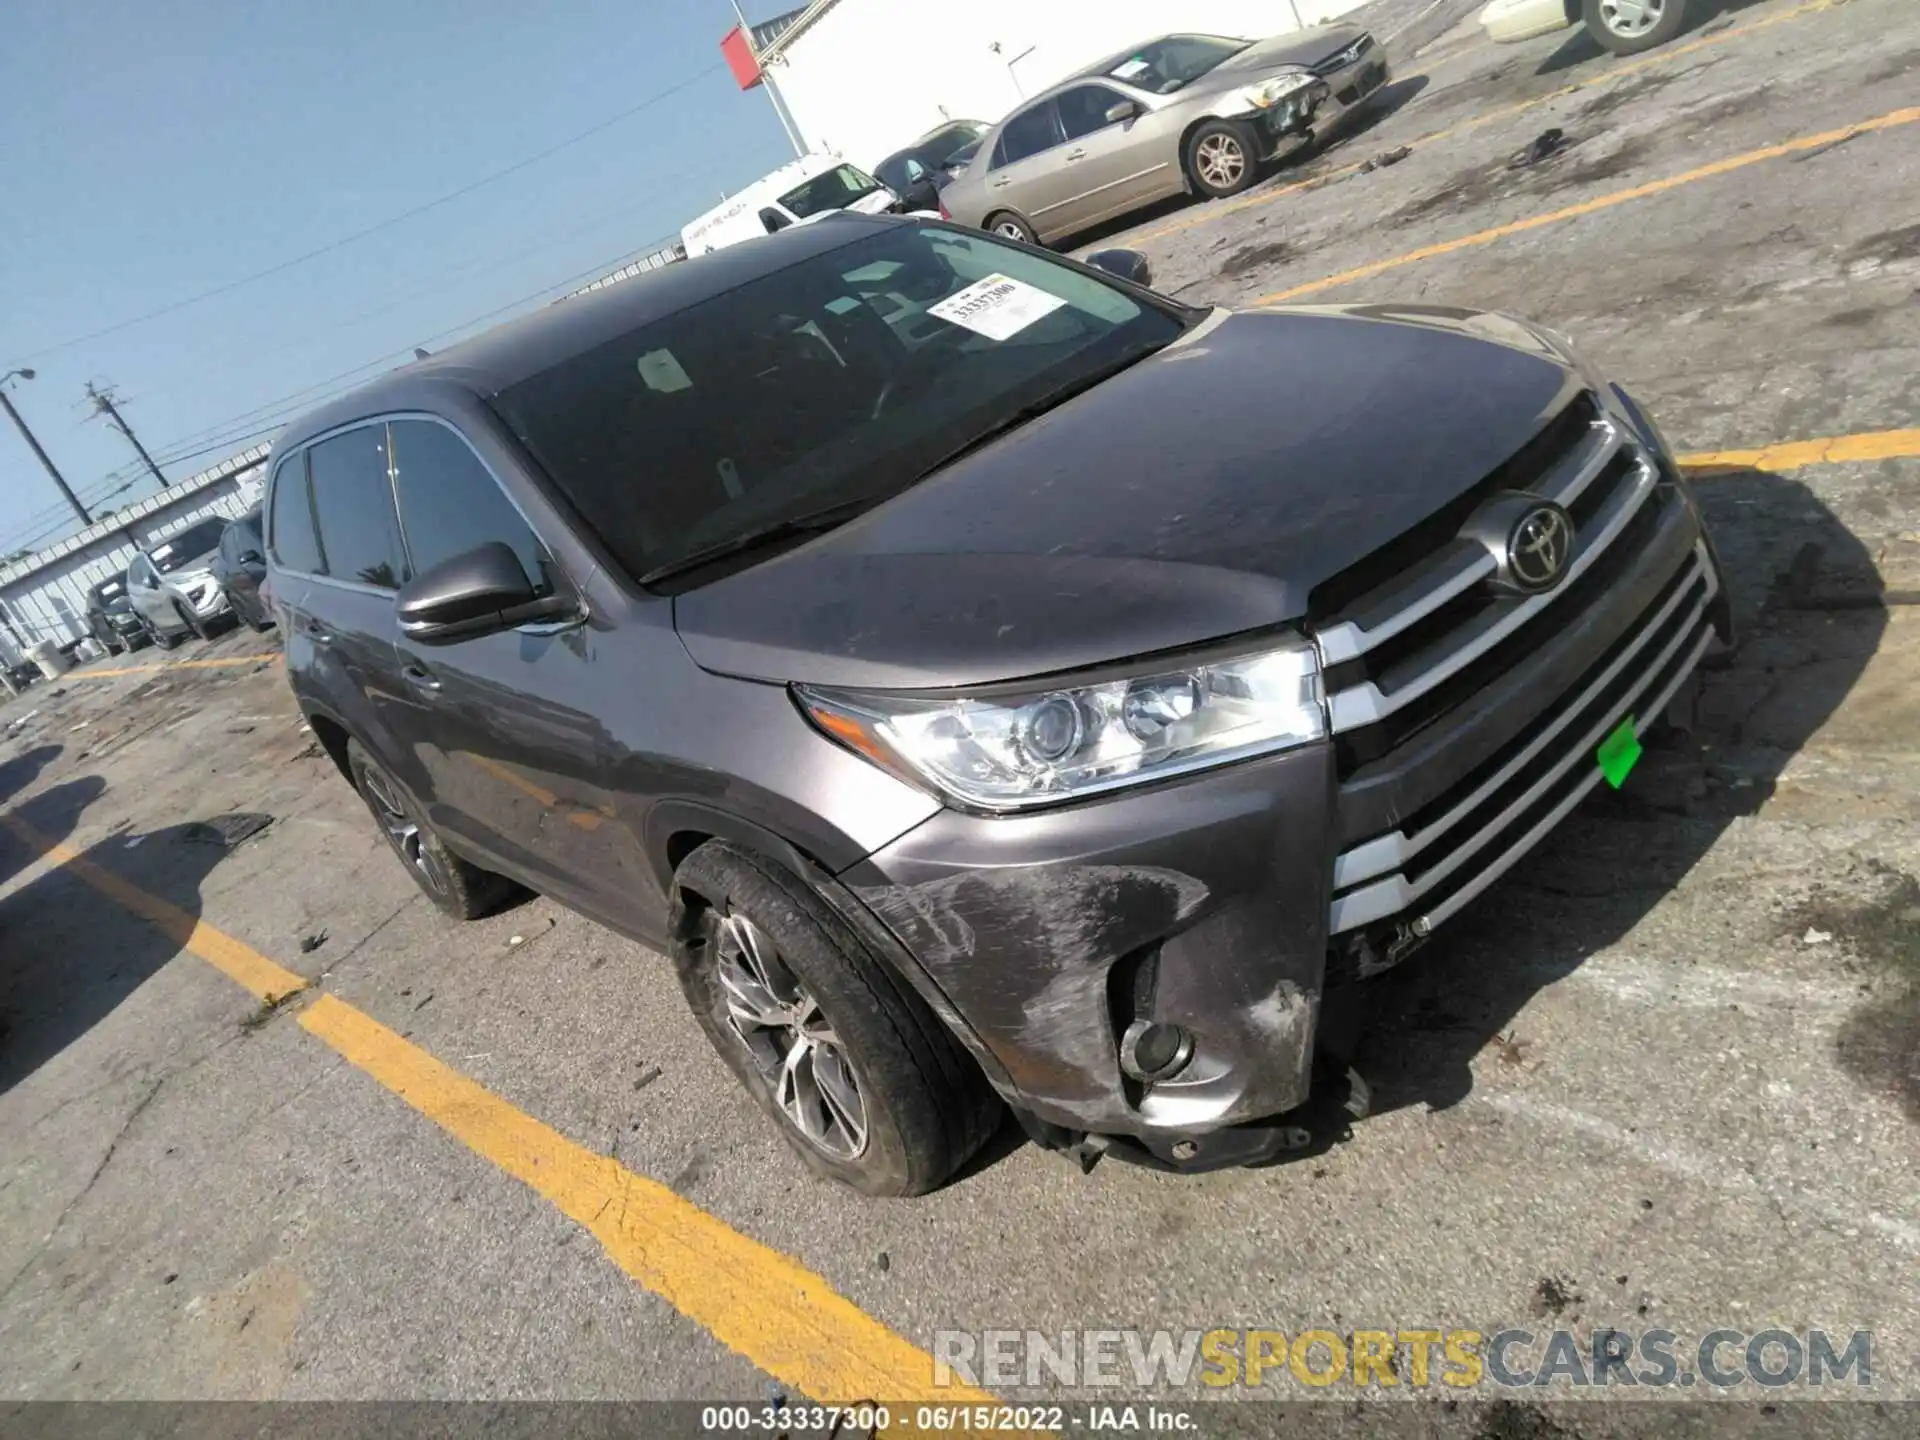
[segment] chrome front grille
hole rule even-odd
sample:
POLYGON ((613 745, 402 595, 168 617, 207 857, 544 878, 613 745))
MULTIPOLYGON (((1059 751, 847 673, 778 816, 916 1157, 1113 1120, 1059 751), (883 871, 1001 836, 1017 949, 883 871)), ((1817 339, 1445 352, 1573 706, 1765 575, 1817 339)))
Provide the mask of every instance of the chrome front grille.
POLYGON ((1351 847, 1336 857, 1329 931, 1337 935, 1419 907, 1408 925, 1424 935, 1491 883, 1603 778, 1593 756, 1601 740, 1629 714, 1638 733, 1655 720, 1713 638, 1709 609, 1720 586, 1704 544, 1698 544, 1652 608, 1567 695, 1511 740, 1505 748, 1397 829, 1351 847))
POLYGON ((1310 72, 1318 77, 1325 77, 1354 63, 1373 50, 1375 43, 1371 34, 1363 34, 1360 38, 1344 49, 1309 66, 1310 72))
POLYGON ((1562 409, 1521 451, 1452 506, 1317 590, 1309 626, 1320 649, 1347 839, 1335 859, 1329 931, 1336 936, 1389 921, 1423 935, 1490 884, 1602 778, 1593 754, 1601 739, 1630 714, 1637 728, 1652 723, 1713 638, 1718 579, 1686 504, 1632 431, 1589 392, 1562 409), (1544 594, 1522 595, 1497 588, 1498 563, 1485 541, 1466 534, 1466 516, 1508 491, 1555 501, 1572 516, 1576 538, 1559 582, 1544 594), (1530 676, 1557 676, 1544 695, 1530 676))

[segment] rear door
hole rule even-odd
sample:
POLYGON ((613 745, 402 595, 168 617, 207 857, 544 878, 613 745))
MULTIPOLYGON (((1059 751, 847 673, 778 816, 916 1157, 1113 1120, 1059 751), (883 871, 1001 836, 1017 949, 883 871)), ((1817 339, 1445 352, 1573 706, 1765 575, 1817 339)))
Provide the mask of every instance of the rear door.
MULTIPOLYGON (((549 894, 604 911, 606 891, 632 893, 624 881, 608 880, 610 836, 601 832, 615 814, 601 780, 606 731, 586 708, 594 701, 594 650, 579 624, 563 620, 431 646, 397 637, 402 693, 395 706, 413 752, 430 777, 429 818, 437 831, 549 894)), ((511 547, 537 594, 574 591, 544 543, 472 446, 451 424, 435 418, 407 417, 391 422, 397 504, 411 577, 488 541, 511 547)))
POLYGON ((1115 122, 1105 118, 1114 106, 1136 102, 1115 87, 1089 82, 1061 92, 1055 99, 1065 138, 1063 172, 1071 178, 1073 193, 1060 212, 1063 225, 1079 230, 1178 187, 1178 175, 1170 147, 1151 144, 1141 123, 1147 116, 1140 114, 1115 122))
POLYGON ((985 178, 989 218, 996 209, 1010 209, 1028 218, 1043 241, 1064 230, 1059 211, 1071 198, 1073 179, 1065 174, 1061 147, 1064 139, 1054 101, 1049 97, 1015 114, 1004 125, 989 161, 989 171, 985 178))
POLYGON ((287 661, 339 714, 339 718, 406 787, 416 791, 423 777, 419 766, 392 730, 393 697, 400 683, 394 643, 397 632, 395 596, 402 567, 400 542, 393 509, 387 433, 384 422, 376 421, 337 432, 310 445, 305 452, 318 568, 305 578, 299 597, 288 597, 287 661))

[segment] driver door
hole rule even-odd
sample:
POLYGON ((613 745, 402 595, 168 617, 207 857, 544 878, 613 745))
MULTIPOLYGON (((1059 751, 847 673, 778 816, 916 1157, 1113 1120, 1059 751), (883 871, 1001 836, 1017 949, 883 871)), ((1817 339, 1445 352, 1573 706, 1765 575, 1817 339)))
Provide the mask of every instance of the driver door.
POLYGON ((1078 231, 1179 187, 1179 176, 1172 145, 1153 143, 1147 133, 1153 116, 1133 98, 1112 87, 1088 82, 1063 91, 1055 98, 1065 137, 1063 172, 1070 178, 1069 194, 1058 211, 1061 225, 1078 231), (1108 112, 1119 106, 1133 106, 1134 113, 1120 120, 1108 120, 1108 112))

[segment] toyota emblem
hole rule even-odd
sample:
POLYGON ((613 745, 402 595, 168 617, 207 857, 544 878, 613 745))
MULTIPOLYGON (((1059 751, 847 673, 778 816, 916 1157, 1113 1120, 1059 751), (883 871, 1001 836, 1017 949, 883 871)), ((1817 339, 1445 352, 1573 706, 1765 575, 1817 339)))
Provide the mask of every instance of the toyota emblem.
POLYGON ((1572 550, 1574 535, 1572 519, 1560 505, 1542 502, 1524 511, 1514 524, 1507 541, 1506 573, 1513 584, 1527 592, 1540 592, 1551 588, 1563 578, 1572 550))

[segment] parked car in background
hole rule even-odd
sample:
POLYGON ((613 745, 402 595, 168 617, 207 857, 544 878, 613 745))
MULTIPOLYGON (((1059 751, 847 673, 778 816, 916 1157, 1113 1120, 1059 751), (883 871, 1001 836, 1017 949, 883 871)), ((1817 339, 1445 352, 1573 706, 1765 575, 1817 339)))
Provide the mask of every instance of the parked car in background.
POLYGON ((814 1169, 875 1194, 937 1186, 994 1131, 1003 1098, 1038 1141, 1089 1162, 1105 1152, 1186 1170, 1272 1158, 1296 1143, 1324 991, 1391 968, 1496 881, 1622 765, 1730 623, 1724 587, 1691 490, 1654 425, 1560 336, 1514 318, 1411 304, 1233 312, 1185 306, 1065 258, 952 224, 844 215, 578 297, 392 373, 294 423, 273 442, 267 551, 296 703, 419 887, 449 916, 476 917, 527 885, 671 956, 697 1023, 736 1076, 814 1169))
POLYGON ((129 566, 126 579, 130 603, 160 647, 170 649, 185 636, 209 639, 217 623, 231 612, 224 592, 211 570, 228 519, 217 516, 201 520, 137 553, 129 566))
POLYGON ((1391 76, 1386 54, 1369 34, 1351 25, 1331 25, 1258 42, 1203 35, 1167 35, 1102 60, 1022 105, 980 140, 980 155, 940 195, 944 210, 955 220, 1028 242, 1047 243, 1187 190, 1209 198, 1233 195, 1254 184, 1264 160, 1337 131, 1391 76))
POLYGON ((1698 0, 1494 0, 1481 11, 1479 19, 1489 38, 1498 43, 1516 43, 1584 23, 1589 34, 1604 47, 1618 54, 1632 54, 1667 43, 1685 28, 1691 7, 1698 9, 1698 0))
POLYGON ((931 130, 909 145, 893 153, 873 167, 873 175, 898 195, 912 209, 937 210, 939 192, 966 168, 981 139, 991 127, 982 121, 953 121, 931 130))
POLYGON ((262 504, 256 506, 228 524, 222 534, 211 567, 233 613, 257 633, 272 628, 275 622, 263 587, 266 576, 265 546, 262 534, 262 504))
POLYGON ((870 174, 834 155, 811 153, 779 167, 682 227, 682 240, 689 258, 816 219, 840 209, 875 214, 899 207, 900 197, 870 174))
POLYGON ((131 606, 124 573, 101 581, 90 588, 86 619, 90 633, 112 655, 140 648, 149 643, 151 636, 140 616, 131 606))

